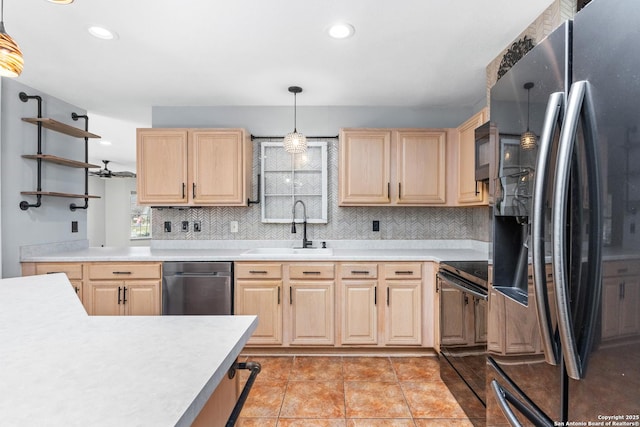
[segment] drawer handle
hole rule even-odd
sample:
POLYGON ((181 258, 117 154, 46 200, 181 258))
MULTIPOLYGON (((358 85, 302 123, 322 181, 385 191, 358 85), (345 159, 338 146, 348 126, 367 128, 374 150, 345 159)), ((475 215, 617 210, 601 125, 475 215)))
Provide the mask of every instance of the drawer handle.
POLYGON ((123 304, 126 304, 127 300, 127 289, 125 285, 123 288, 123 304))
POLYGON ((370 274, 370 272, 366 270, 351 270, 351 274, 359 274, 363 275, 370 274))
POLYGON ((249 273, 252 274, 267 274, 267 271, 261 270, 250 270, 249 273))
POLYGON ((303 274, 314 275, 319 275, 322 273, 319 271, 303 271, 303 274))
POLYGON ((121 295, 122 289, 119 285, 118 290, 118 305, 122 304, 121 303, 121 295))
POLYGON ((398 271, 395 271, 395 274, 398 275, 413 275, 414 273, 413 271, 409 270, 402 270, 398 271))
POLYGON ((129 271, 128 271, 113 271, 112 274, 119 275, 129 275, 133 273, 129 271))

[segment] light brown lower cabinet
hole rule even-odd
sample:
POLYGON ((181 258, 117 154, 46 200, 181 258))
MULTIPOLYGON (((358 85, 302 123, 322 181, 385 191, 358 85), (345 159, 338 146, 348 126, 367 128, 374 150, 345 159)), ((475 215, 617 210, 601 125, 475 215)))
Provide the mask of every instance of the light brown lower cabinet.
POLYGON ((235 288, 236 314, 258 314, 258 328, 247 344, 254 346, 300 346, 391 347, 420 346, 423 342, 423 328, 433 327, 432 323, 423 326, 423 319, 431 318, 424 315, 422 263, 320 262, 263 263, 259 262, 236 262, 235 267, 235 288))
POLYGON ((62 272, 66 273, 89 315, 161 315, 161 290, 162 264, 158 262, 125 262, 119 263, 103 262, 81 263, 22 263, 22 270, 23 276, 62 272))
POLYGON ((640 299, 640 265, 635 261, 615 261, 604 264, 603 270, 602 309, 602 339, 610 339, 633 336, 640 334, 640 307, 638 303, 640 299))
POLYGON ((348 345, 378 345, 378 300, 377 296, 378 288, 378 265, 374 263, 344 263, 340 265, 341 289, 341 307, 339 311, 341 315, 341 343, 348 345))
POLYGON ((335 268, 334 263, 308 263, 289 263, 288 268, 288 330, 290 345, 314 345, 333 346, 335 342, 335 280, 335 268))
MULTIPOLYGON (((531 267, 529 268, 528 293, 528 301, 526 306, 515 301, 494 290, 492 284, 492 269, 490 265, 489 272, 489 302, 487 348, 490 353, 509 355, 524 355, 541 354, 543 350, 538 322, 531 267)), ((553 278, 550 265, 546 270, 547 278, 547 285, 549 289, 553 289, 553 278)), ((552 293, 548 300, 553 301, 552 293)), ((552 312, 556 309, 552 307, 552 312)))
POLYGON ((258 315, 258 325, 247 345, 283 345, 283 310, 282 291, 283 287, 281 263, 235 263, 235 313, 241 315, 258 315))
POLYGON ((82 302, 83 298, 83 267, 82 263, 23 263, 22 268, 22 276, 61 273, 65 273, 67 276, 74 290, 82 302))
POLYGON ((421 263, 391 263, 382 265, 384 273, 385 303, 385 342, 386 346, 422 345, 422 294, 421 263))

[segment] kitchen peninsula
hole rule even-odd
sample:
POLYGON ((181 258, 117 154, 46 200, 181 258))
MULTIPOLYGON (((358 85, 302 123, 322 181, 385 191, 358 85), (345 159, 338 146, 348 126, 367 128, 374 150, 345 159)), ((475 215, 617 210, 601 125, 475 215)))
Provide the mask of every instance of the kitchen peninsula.
MULTIPOLYGON (((46 425, 87 426, 190 426, 210 399, 227 380, 227 373, 257 325, 256 316, 88 316, 63 273, 0 280, 0 425, 9 426, 46 425)), ((229 396, 233 405, 236 395, 231 391, 229 396)))

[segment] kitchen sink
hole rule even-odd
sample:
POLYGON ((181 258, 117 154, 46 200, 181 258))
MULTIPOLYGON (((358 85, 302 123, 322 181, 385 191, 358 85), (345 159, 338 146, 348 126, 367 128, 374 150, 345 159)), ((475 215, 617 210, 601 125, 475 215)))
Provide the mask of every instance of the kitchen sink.
POLYGON ((333 255, 333 249, 329 248, 255 248, 246 251, 241 254, 249 256, 254 255, 276 256, 283 255, 289 256, 293 255, 302 257, 309 256, 333 255))

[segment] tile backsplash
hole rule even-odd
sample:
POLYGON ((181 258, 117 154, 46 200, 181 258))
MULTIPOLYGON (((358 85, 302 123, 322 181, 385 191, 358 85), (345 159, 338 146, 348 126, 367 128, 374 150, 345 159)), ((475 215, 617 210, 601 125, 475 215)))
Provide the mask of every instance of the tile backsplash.
MULTIPOLYGON (((337 207, 337 175, 338 161, 337 138, 328 141, 328 224, 307 224, 308 239, 313 241, 332 240, 404 240, 467 239, 489 241, 490 208, 486 207, 452 208, 440 207, 337 207), (377 233, 371 230, 374 219, 380 222, 380 229, 377 233)), ((153 240, 302 240, 302 227, 298 227, 297 235, 290 232, 290 224, 269 224, 261 222, 261 213, 259 204, 246 207, 158 208, 152 209, 153 240), (238 221, 238 232, 231 233, 231 221, 238 221), (164 231, 164 224, 168 220, 172 225, 170 233, 164 231), (188 231, 181 231, 182 221, 189 221, 188 231), (201 223, 201 232, 195 232, 193 224, 197 221, 201 223)), ((253 185, 253 198, 257 193, 257 175, 260 169, 259 142, 254 140, 253 185)))

